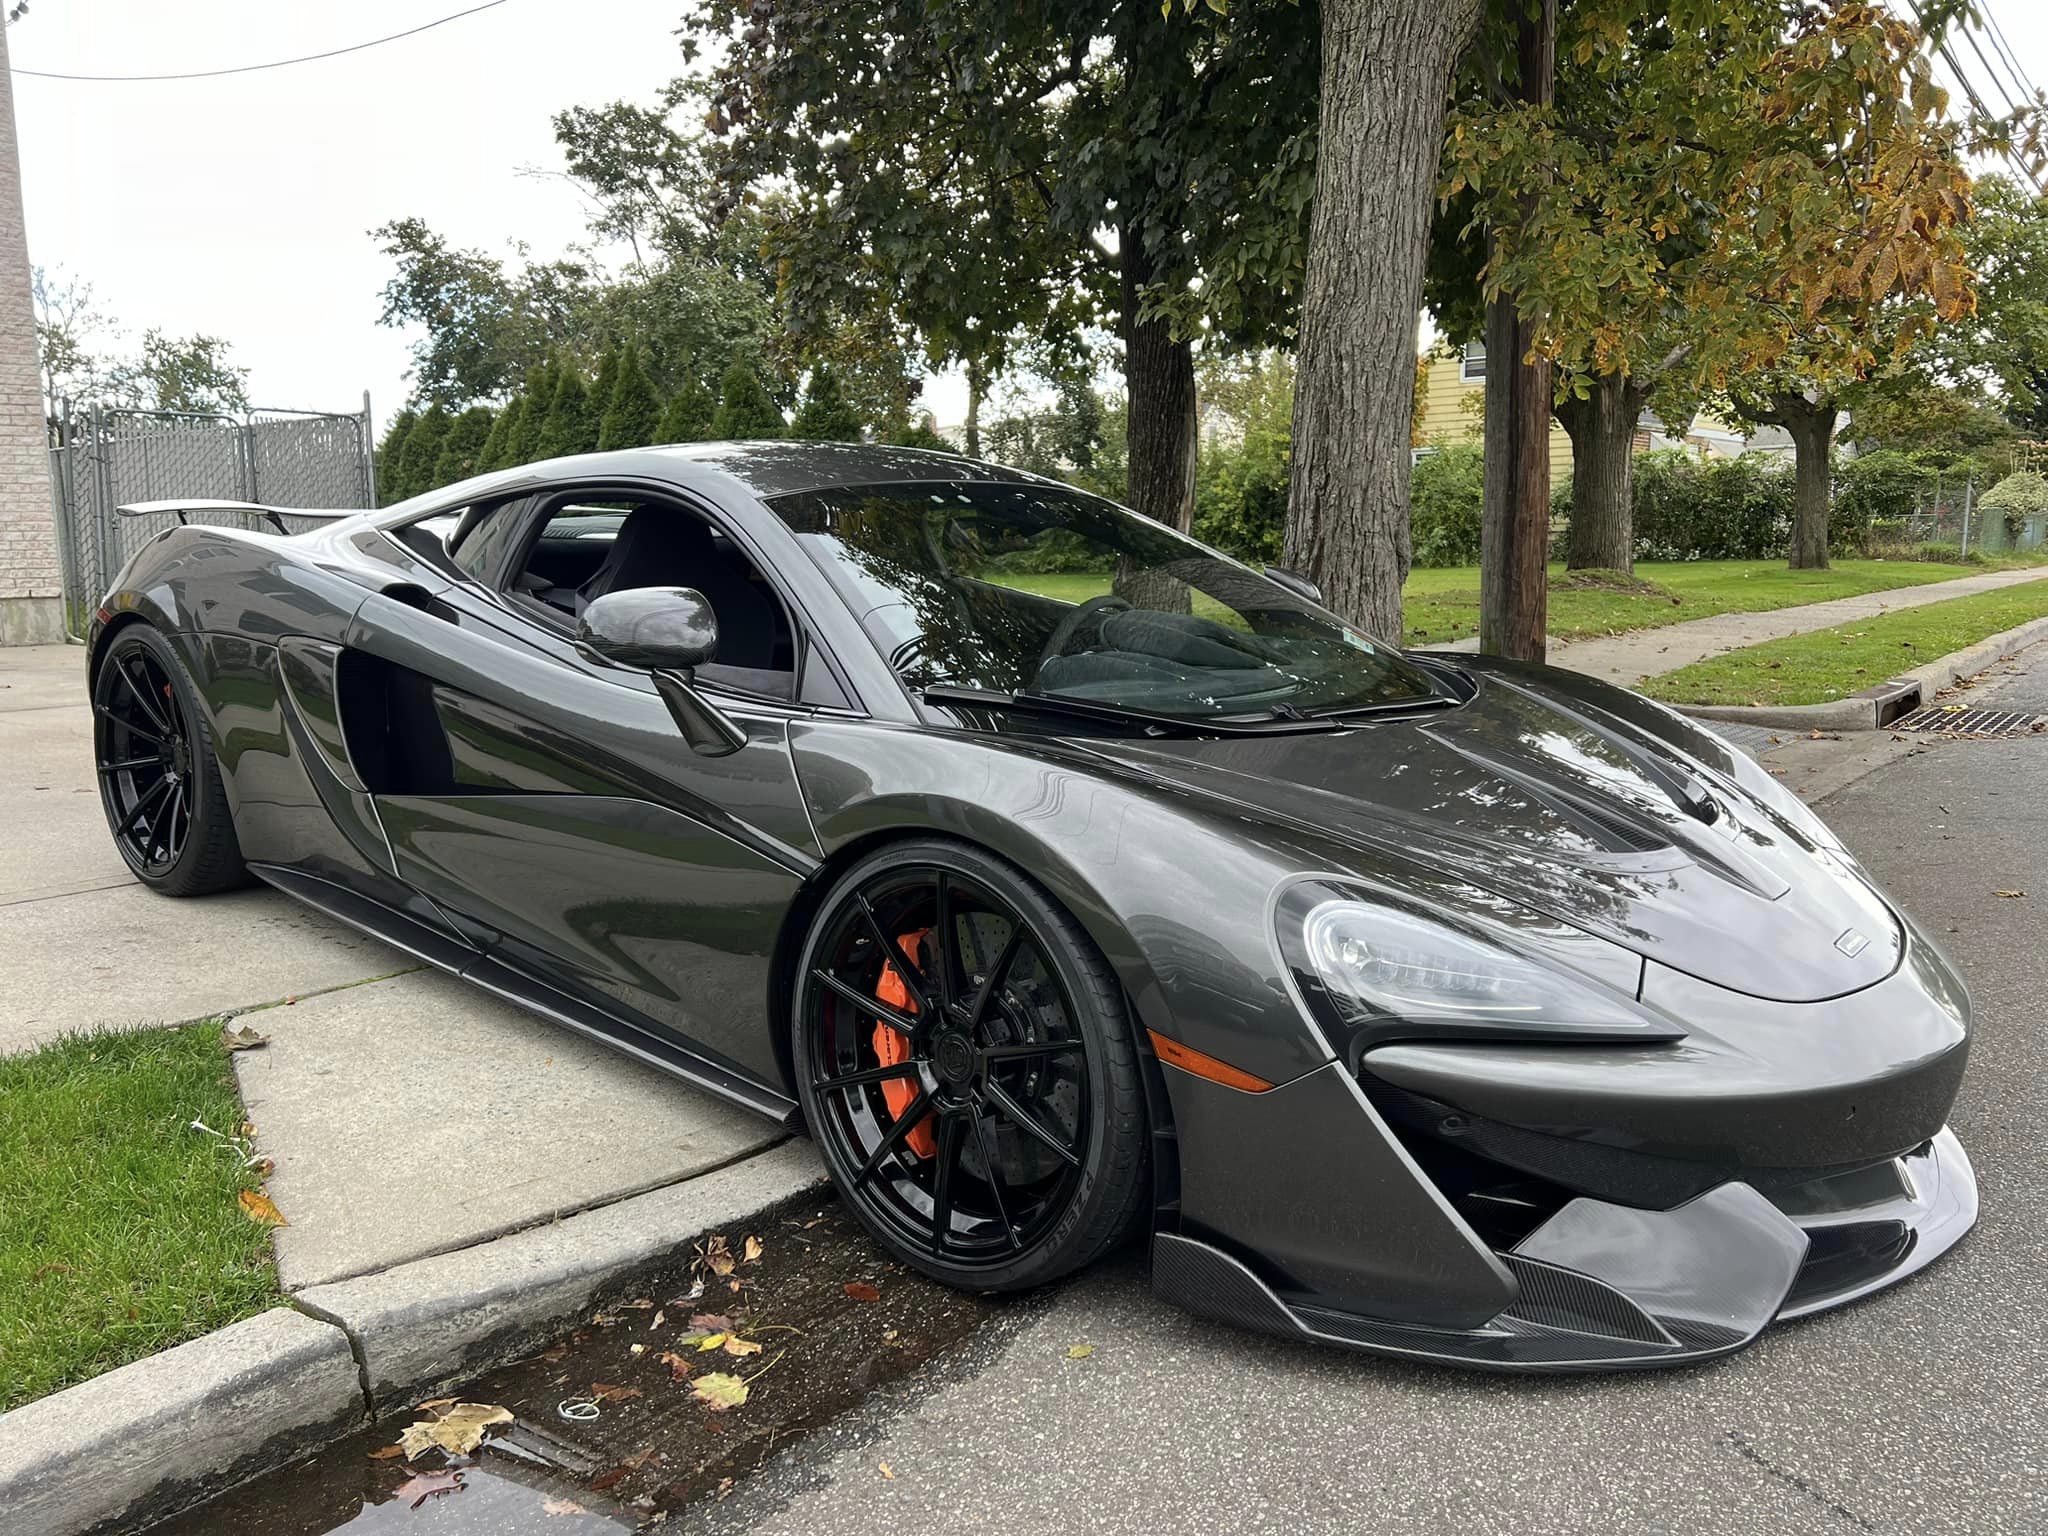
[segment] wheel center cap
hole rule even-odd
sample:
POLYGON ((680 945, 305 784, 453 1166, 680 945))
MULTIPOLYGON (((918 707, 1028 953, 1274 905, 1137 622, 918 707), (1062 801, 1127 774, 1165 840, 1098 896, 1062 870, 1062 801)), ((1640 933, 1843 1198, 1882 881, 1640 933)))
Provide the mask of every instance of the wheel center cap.
POLYGON ((172 767, 175 772, 181 775, 187 771, 189 761, 188 754, 185 744, 181 741, 174 741, 172 745, 172 767))
POLYGON ((954 1033, 940 1035, 934 1046, 933 1061, 938 1076, 949 1085, 957 1087, 969 1081, 973 1075, 975 1064, 975 1053, 970 1043, 964 1036, 954 1033))

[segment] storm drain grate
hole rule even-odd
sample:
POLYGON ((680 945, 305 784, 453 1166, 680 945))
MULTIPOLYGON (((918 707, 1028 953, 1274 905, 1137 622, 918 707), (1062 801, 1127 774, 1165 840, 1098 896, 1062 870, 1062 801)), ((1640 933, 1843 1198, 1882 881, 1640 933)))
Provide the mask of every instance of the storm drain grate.
POLYGON ((2043 715, 1948 705, 1923 707, 1890 722, 1889 729, 1896 731, 1913 731, 1976 737, 2013 737, 2048 732, 2048 715, 2043 715))

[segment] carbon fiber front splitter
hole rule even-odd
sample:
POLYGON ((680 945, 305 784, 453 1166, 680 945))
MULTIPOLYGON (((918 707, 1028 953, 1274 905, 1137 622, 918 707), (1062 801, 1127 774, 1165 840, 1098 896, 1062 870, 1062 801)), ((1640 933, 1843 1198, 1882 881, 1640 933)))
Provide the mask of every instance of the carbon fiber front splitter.
POLYGON ((1277 1335, 1392 1355, 1503 1371, 1574 1372, 1644 1368, 1699 1361, 1743 1349, 1775 1318, 1806 1315, 1869 1294, 1922 1268, 1958 1241, 1976 1220, 1974 1173, 1954 1134, 1945 1129, 1927 1144, 1892 1163, 1780 1193, 1775 1203, 1742 1182, 1724 1184, 1668 1212, 1645 1211, 1593 1199, 1574 1199, 1500 1259, 1513 1274, 1519 1295, 1481 1328, 1443 1329, 1360 1316, 1280 1294, 1240 1259, 1192 1235, 1161 1233, 1153 1241, 1153 1287, 1160 1296, 1190 1310, 1277 1335))

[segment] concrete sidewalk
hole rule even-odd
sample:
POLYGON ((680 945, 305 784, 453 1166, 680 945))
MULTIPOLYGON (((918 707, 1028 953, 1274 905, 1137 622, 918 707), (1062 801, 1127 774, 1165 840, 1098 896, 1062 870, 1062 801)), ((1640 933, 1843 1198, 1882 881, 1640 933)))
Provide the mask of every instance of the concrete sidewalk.
POLYGON ((276 1163, 268 1190, 290 1223, 274 1234, 281 1279, 288 1293, 365 1276, 692 1180, 775 1146, 782 1130, 581 1037, 546 1024, 263 887, 189 901, 165 898, 139 885, 113 848, 96 789, 81 649, 74 646, 0 650, 0 1041, 0 1052, 18 1051, 88 1026, 137 1027, 238 1012, 271 1043, 233 1058, 259 1153, 276 1163))
MULTIPOLYGON (((1615 635, 1553 642, 1547 656, 1549 664, 1628 686, 1737 649, 1854 621, 2048 578, 2048 567, 1992 573, 1757 613, 1727 613, 1666 626, 1615 635)), ((1477 638, 1467 638, 1444 648, 1470 654, 1478 650, 1477 638)))

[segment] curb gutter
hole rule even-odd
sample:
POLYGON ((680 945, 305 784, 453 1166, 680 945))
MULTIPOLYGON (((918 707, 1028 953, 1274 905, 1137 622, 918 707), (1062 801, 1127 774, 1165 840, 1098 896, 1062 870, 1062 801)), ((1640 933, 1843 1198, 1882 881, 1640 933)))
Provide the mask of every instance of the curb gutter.
POLYGON ((1914 709, 1957 680, 1986 669, 2007 654, 2048 638, 2048 618, 2039 618, 2000 633, 1848 698, 1810 705, 1742 706, 1673 704, 1681 713, 1697 718, 1796 730, 1863 731, 1879 729, 1914 709))
POLYGON ((0 1415, 0 1526, 50 1536, 138 1530, 362 1429, 371 1420, 493 1366, 522 1357, 593 1305, 625 1291, 647 1270, 672 1259, 692 1238, 742 1222, 823 1187, 822 1166, 808 1141, 792 1140, 709 1174, 448 1254, 413 1261, 370 1276, 308 1288, 285 1305, 0 1415))

